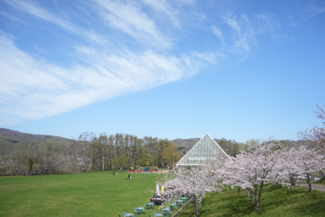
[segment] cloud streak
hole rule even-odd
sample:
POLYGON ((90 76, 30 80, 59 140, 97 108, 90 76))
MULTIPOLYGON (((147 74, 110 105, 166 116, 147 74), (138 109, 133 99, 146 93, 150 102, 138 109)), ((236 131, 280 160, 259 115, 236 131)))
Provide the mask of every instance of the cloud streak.
POLYGON ((227 28, 223 28, 223 33, 216 27, 212 25, 211 27, 213 34, 217 36, 220 40, 222 44, 222 51, 225 53, 229 53, 237 55, 243 55, 242 59, 246 59, 247 56, 251 54, 258 43, 257 37, 260 35, 264 35, 267 33, 271 38, 276 39, 277 37, 275 24, 274 20, 274 16, 264 13, 260 13, 253 16, 249 16, 245 14, 241 14, 240 16, 234 15, 233 13, 229 13, 221 16, 222 21, 223 19, 223 25, 227 28), (227 38, 223 36, 227 33, 227 38))
POLYGON ((51 13, 42 7, 36 4, 31 3, 27 0, 25 1, 13 0, 7 1, 9 0, 5 0, 5 2, 13 7, 26 12, 36 17, 41 19, 52 23, 63 28, 67 31, 82 35, 86 38, 94 41, 100 43, 104 42, 105 40, 102 36, 92 31, 84 30, 79 28, 75 25, 65 19, 62 18, 51 13))
MULTIPOLYGON (((172 52, 179 49, 177 42, 181 41, 188 30, 183 25, 187 20, 182 19, 181 11, 176 8, 185 5, 191 7, 196 3, 192 1, 179 1, 173 5, 166 1, 160 1, 142 0, 138 2, 94 0, 90 3, 84 2, 76 6, 74 11, 63 11, 56 12, 34 2, 14 0, 10 1, 2 1, 15 10, 23 13, 23 18, 28 17, 41 21, 41 25, 48 23, 65 31, 58 31, 52 39, 59 38, 54 46, 44 46, 39 42, 43 50, 52 51, 56 50, 56 46, 62 46, 68 53, 58 52, 65 58, 69 58, 68 63, 64 64, 41 56, 38 50, 27 51, 19 47, 19 40, 0 30, 0 71, 0 107, 0 124, 12 124, 22 121, 42 118, 60 114, 95 102, 108 99, 130 93, 142 91, 168 83, 188 78, 210 67, 219 68, 222 61, 234 55, 241 54, 248 55, 257 43, 257 35, 267 32, 274 32, 272 17, 262 14, 250 18, 246 15, 236 16, 232 14, 222 15, 218 26, 209 22, 206 29, 220 40, 222 49, 192 49, 191 40, 181 52, 172 52), (163 14, 162 19, 149 15, 154 13, 163 14), (182 37, 177 37, 179 33, 183 33, 182 37)), ((9 15, 0 10, 0 16, 20 24, 25 25, 37 32, 38 29, 29 23, 29 19, 24 20, 18 16, 9 15)), ((192 13, 195 21, 197 15, 202 13, 193 9, 192 13)), ((197 20, 198 24, 202 24, 202 20, 197 20)))
POLYGON ((202 62, 195 60, 193 56, 185 56, 178 58, 173 56, 161 55, 151 51, 147 51, 142 53, 125 52, 105 51, 97 51, 87 47, 76 47, 76 55, 84 56, 90 65, 86 67, 77 64, 69 68, 64 68, 38 60, 18 49, 9 37, 1 33, 0 40, 0 68, 5 71, 11 73, 1 73, 0 76, 1 85, 0 90, 0 117, 1 123, 9 123, 13 120, 22 120, 37 119, 59 114, 97 101, 111 98, 132 92, 136 92, 145 90, 190 76, 196 73, 203 67, 202 62))
POLYGON ((98 5, 97 9, 101 17, 106 23, 109 26, 117 29, 125 33, 143 44, 147 44, 149 43, 154 46, 160 46, 164 48, 168 48, 172 46, 172 43, 170 39, 162 34, 157 27, 154 21, 146 14, 141 11, 141 7, 135 3, 124 3, 116 1, 98 0, 94 0, 98 5))
POLYGON ((223 36, 222 32, 216 27, 212 25, 211 28, 214 35, 215 35, 220 39, 221 43, 223 46, 224 48, 224 43, 223 36))

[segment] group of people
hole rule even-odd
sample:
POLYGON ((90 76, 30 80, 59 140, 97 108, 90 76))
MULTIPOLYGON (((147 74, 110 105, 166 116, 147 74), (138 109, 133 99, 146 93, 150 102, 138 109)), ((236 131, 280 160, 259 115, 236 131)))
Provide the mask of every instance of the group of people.
POLYGON ((153 201, 155 205, 161 205, 164 200, 163 199, 161 196, 154 194, 152 198, 150 200, 152 203, 153 201))
MULTIPOLYGON (((127 177, 127 179, 131 179, 132 177, 131 178, 130 173, 127 177)), ((113 176, 115 176, 115 173, 113 171, 113 176)), ((116 175, 118 175, 118 172, 116 172, 116 175)))

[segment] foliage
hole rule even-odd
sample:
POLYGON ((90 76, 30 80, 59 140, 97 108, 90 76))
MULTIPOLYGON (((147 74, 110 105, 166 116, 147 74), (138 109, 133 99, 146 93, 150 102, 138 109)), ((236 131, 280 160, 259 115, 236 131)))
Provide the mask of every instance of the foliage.
POLYGON ((120 157, 114 159, 113 162, 113 164, 117 166, 117 170, 119 170, 119 168, 123 168, 125 169, 130 167, 128 165, 129 159, 130 158, 124 155, 123 155, 119 156, 120 157))
POLYGON ((162 160, 166 166, 167 165, 174 167, 176 163, 180 160, 180 154, 178 152, 178 148, 177 150, 176 144, 172 143, 165 148, 162 153, 162 160))
POLYGON ((218 144, 227 154, 231 156, 235 156, 241 152, 239 151, 245 150, 247 146, 246 144, 238 143, 234 140, 228 140, 224 138, 222 138, 222 139, 218 141, 218 144))
MULTIPOLYGON (((29 160, 32 156, 33 164, 33 171, 37 174, 60 174, 62 170, 66 173, 73 173, 97 171, 102 171, 122 168, 127 169, 136 165, 147 166, 156 166, 161 167, 165 165, 162 158, 162 151, 172 143, 166 139, 161 139, 149 137, 139 138, 135 136, 127 134, 121 134, 109 135, 102 133, 97 137, 92 133, 82 133, 77 139, 73 139, 66 141, 59 141, 51 138, 46 140, 42 139, 38 140, 31 136, 27 138, 21 136, 26 134, 17 133, 20 137, 18 143, 11 143, 2 139, 0 134, 0 158, 4 165, 0 171, 0 175, 26 175, 31 168, 29 160)), ((12 132, 9 130, 4 130, 3 132, 12 132)))
POLYGON ((32 171, 34 163, 33 159, 30 157, 28 160, 29 171, 32 171))

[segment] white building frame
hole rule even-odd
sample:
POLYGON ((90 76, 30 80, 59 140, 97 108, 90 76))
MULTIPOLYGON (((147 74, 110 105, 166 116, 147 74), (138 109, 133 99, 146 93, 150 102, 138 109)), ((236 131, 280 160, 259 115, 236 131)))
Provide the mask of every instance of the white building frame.
POLYGON ((176 166, 196 166, 201 165, 207 160, 217 160, 220 156, 224 156, 229 159, 231 160, 231 159, 227 154, 215 141, 207 132, 177 163, 176 166))

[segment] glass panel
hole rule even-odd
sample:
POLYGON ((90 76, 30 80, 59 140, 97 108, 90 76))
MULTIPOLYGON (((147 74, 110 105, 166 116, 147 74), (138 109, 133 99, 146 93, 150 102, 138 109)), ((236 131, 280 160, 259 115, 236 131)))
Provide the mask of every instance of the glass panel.
POLYGON ((207 134, 202 138, 202 139, 198 141, 186 155, 184 155, 182 159, 178 162, 176 166, 187 165, 200 164, 204 162, 205 160, 210 159, 217 159, 220 153, 224 154, 222 155, 228 157, 227 155, 217 143, 207 134))

